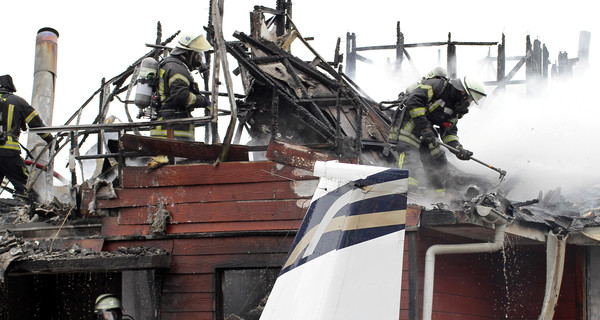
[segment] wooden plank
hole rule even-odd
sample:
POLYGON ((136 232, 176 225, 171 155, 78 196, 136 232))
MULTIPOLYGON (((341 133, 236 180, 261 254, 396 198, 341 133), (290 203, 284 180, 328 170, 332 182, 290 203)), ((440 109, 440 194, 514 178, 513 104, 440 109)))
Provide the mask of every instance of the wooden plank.
POLYGON ((420 206, 412 205, 408 205, 407 208, 406 217, 406 221, 405 225, 407 228, 410 227, 418 227, 419 225, 419 217, 421 213, 421 208, 420 206))
POLYGON ((115 251, 120 247, 144 247, 162 249, 174 255, 203 255, 226 254, 247 254, 248 252, 257 253, 287 253, 294 239, 295 233, 291 233, 287 236, 277 235, 248 235, 232 236, 206 235, 193 238, 183 238, 165 239, 157 240, 153 239, 147 240, 127 240, 111 241, 104 247, 104 251, 109 252, 115 251))
POLYGON ((107 217, 102 219, 101 236, 108 237, 123 236, 127 236, 144 235, 148 234, 149 226, 147 225, 119 225, 116 217, 107 217))
POLYGON ((166 274, 163 278, 163 293, 176 293, 197 292, 195 293, 203 292, 214 293, 214 273, 208 273, 206 274, 166 274))
POLYGON ((286 237, 282 236, 247 236, 225 237, 212 238, 192 239, 176 239, 174 243, 173 255, 211 255, 220 254, 273 253, 287 253, 294 239, 294 233, 286 237))
POLYGON ((39 241, 39 248, 44 249, 48 249, 52 246, 52 249, 70 249, 76 246, 85 249, 89 249, 93 251, 101 251, 104 243, 104 239, 64 239, 58 238, 51 241, 45 240, 39 241))
POLYGON ((55 258, 49 259, 43 258, 39 260, 25 260, 13 261, 7 271, 9 274, 14 275, 25 273, 34 273, 39 274, 48 273, 52 274, 59 273, 90 272, 106 272, 132 270, 167 268, 171 267, 171 259, 170 255, 112 255, 110 256, 74 256, 70 258, 55 258))
POLYGON ((174 293, 163 293, 161 296, 161 311, 166 313, 173 312, 181 312, 183 309, 187 312, 211 312, 213 307, 213 293, 180 293, 176 292, 174 293))
POLYGON ((202 184, 224 184, 269 181, 290 181, 312 179, 316 179, 311 172, 304 170, 287 166, 270 161, 257 161, 255 162, 227 162, 214 166, 210 164, 168 165, 150 171, 145 167, 127 167, 123 169, 123 188, 129 188, 144 187, 201 185, 202 184))
POLYGON ((103 251, 110 252, 116 251, 120 247, 141 247, 161 249, 171 254, 174 247, 174 239, 150 239, 146 240, 127 240, 111 241, 107 241, 104 246, 103 251))
POLYGON ((172 256, 172 265, 170 271, 173 274, 186 274, 213 273, 215 268, 241 268, 280 267, 285 261, 288 253, 274 254, 253 253, 253 254, 214 255, 190 256, 172 256))
POLYGON ((173 204, 199 202, 203 203, 229 201, 264 200, 311 198, 316 188, 316 180, 300 181, 299 182, 289 181, 277 181, 216 185, 176 186, 153 188, 116 189, 117 198, 108 200, 97 200, 96 207, 101 209, 146 206, 156 206, 159 200, 164 203, 173 204))
MULTIPOLYGON (((229 202, 203 203, 186 203, 173 206, 168 205, 166 209, 171 213, 171 224, 190 223, 228 222, 245 221, 303 220, 304 214, 308 208, 300 207, 309 204, 309 200, 274 200, 272 201, 251 201, 229 202)), ((155 207, 137 207, 135 208, 125 208, 121 210, 119 224, 123 225, 130 224, 148 224, 148 215, 153 215, 155 211, 155 207)))
POLYGON ((214 312, 191 312, 179 310, 179 312, 175 311, 176 312, 166 312, 163 310, 161 310, 160 319, 163 320, 214 320, 214 312))
MULTIPOLYGON (((173 224, 167 226, 167 234, 211 233, 226 232, 264 231, 273 230, 296 230, 300 227, 302 220, 285 220, 283 221, 260 221, 248 222, 244 221, 236 222, 205 223, 201 224, 173 224)), ((149 225, 129 225, 103 224, 102 231, 102 236, 108 237, 129 236, 137 236, 149 235, 149 225)))
POLYGON ((344 163, 358 163, 358 157, 353 158, 341 157, 325 151, 318 151, 314 149, 302 146, 287 143, 275 140, 271 140, 268 146, 266 155, 267 159, 295 167, 311 171, 312 172, 316 161, 324 161, 337 160, 344 163))
MULTIPOLYGON (((194 160, 215 161, 221 152, 222 144, 207 144, 200 142, 191 142, 134 135, 123 135, 120 139, 120 148, 124 151, 131 151, 147 155, 164 155, 178 157, 182 157, 194 160)), ((230 145, 226 160, 224 161, 248 161, 248 146, 242 145, 230 145)))
POLYGON ((494 315, 493 301, 472 297, 467 297, 451 294, 444 294, 436 292, 434 296, 434 305, 433 303, 434 312, 451 313, 459 314, 464 316, 469 315, 485 317, 493 317, 494 315))
POLYGON ((271 221, 249 222, 228 222, 216 223, 194 224, 182 224, 170 225, 168 228, 168 234, 202 233, 221 232, 234 232, 276 230, 296 230, 300 227, 302 220, 290 220, 288 221, 271 221))
POLYGON ((451 313, 437 312, 433 312, 432 314, 432 318, 434 319, 455 320, 490 320, 491 318, 483 316, 475 316, 467 314, 459 313, 451 313))

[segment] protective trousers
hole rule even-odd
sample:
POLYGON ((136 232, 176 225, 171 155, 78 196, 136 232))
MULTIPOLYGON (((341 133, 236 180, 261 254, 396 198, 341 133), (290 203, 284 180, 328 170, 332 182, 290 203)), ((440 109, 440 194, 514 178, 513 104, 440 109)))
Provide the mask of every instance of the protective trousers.
POLYGON ((443 191, 445 187, 445 181, 448 171, 448 166, 447 159, 444 152, 440 149, 439 145, 432 148, 426 142, 421 142, 418 149, 414 146, 403 141, 399 141, 396 146, 399 156, 398 168, 409 170, 409 190, 414 190, 419 187, 419 182, 416 174, 419 167, 419 159, 422 164, 424 173, 429 187, 437 191, 443 191))
POLYGON ((13 186, 15 190, 15 194, 21 195, 25 194, 28 175, 24 160, 22 159, 20 155, 14 155, 10 156, 4 156, 0 157, 0 182, 6 177, 10 182, 13 186))

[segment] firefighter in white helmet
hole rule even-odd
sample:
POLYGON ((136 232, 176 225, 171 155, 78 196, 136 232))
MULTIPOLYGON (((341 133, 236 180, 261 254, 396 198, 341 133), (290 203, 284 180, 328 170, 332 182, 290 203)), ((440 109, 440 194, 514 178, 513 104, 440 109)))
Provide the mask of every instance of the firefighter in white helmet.
MULTIPOLYGON (((210 100, 199 92, 198 86, 191 75, 191 71, 198 70, 202 73, 207 70, 204 53, 212 48, 203 35, 195 35, 185 34, 180 37, 176 46, 172 51, 169 57, 165 58, 159 65, 159 79, 158 92, 160 100, 160 106, 158 112, 159 120, 178 119, 191 117, 191 112, 197 108, 209 108, 211 104, 210 100)), ((173 138, 179 140, 194 141, 194 124, 181 124, 180 125, 158 126, 151 130, 151 136, 163 138, 173 138)))
POLYGON ((463 148, 458 139, 457 123, 469 110, 471 103, 482 104, 486 94, 483 84, 476 80, 467 77, 450 80, 442 76, 425 78, 408 94, 403 102, 403 110, 391 125, 388 141, 395 144, 399 157, 399 167, 409 170, 409 192, 415 191, 419 186, 419 181, 415 174, 419 165, 419 159, 423 165, 429 188, 433 188, 435 196, 445 197, 446 193, 445 185, 448 168, 447 159, 444 152, 439 144, 438 137, 446 144, 458 150, 455 154, 460 160, 469 160, 473 153, 463 148))

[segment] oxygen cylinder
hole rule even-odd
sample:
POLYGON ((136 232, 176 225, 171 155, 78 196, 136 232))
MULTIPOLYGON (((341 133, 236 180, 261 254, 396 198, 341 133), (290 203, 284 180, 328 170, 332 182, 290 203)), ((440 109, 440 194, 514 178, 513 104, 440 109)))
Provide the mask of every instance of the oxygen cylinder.
POLYGON ((142 109, 149 107, 152 99, 153 89, 157 74, 158 70, 158 63, 153 57, 148 57, 143 59, 140 66, 139 76, 136 83, 136 93, 134 101, 135 105, 142 109))

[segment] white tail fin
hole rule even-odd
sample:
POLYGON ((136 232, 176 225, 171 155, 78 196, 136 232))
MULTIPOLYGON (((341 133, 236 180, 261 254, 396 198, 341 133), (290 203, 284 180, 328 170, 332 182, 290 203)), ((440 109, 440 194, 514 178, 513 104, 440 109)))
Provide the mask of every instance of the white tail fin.
POLYGON ((260 319, 265 320, 307 320, 362 319, 397 320, 399 316, 406 213, 406 196, 408 172, 404 170, 333 162, 317 162, 313 173, 321 178, 309 208, 292 246, 288 257, 276 282, 260 319))

